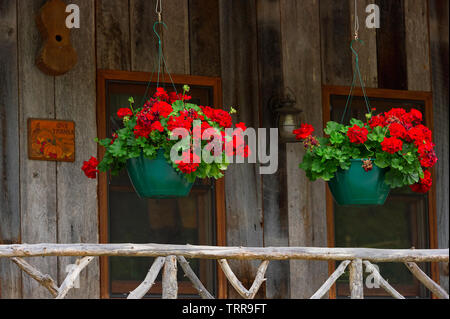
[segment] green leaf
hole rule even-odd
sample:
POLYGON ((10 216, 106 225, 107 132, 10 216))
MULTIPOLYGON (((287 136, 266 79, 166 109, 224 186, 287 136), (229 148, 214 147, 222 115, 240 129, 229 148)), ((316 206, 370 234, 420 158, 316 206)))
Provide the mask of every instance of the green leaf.
POLYGON ((182 111, 184 109, 184 105, 183 101, 179 100, 175 101, 172 105, 173 111, 175 113, 182 111))
POLYGON ((333 121, 329 121, 327 124, 326 128, 324 130, 325 134, 330 135, 331 135, 332 132, 339 132, 343 127, 344 129, 344 125, 338 123, 333 121))
POLYGON ((351 119, 350 123, 352 127, 353 126, 356 125, 360 127, 364 127, 364 123, 360 120, 356 119, 351 119))
POLYGON ((341 133, 334 131, 332 133, 331 131, 330 142, 333 144, 342 144, 345 140, 345 138, 341 133))

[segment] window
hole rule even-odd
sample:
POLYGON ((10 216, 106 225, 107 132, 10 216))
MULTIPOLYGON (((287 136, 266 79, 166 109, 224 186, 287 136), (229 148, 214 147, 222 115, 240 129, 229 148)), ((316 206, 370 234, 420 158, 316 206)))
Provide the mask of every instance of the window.
MULTIPOLYGON (((436 235, 436 225, 434 207, 434 188, 426 195, 414 193, 407 187, 400 189, 392 189, 384 206, 354 207, 340 207, 334 201, 327 188, 327 196, 328 243, 330 247, 361 247, 386 249, 437 248, 436 235)), ((376 108, 376 114, 386 111, 394 107, 401 107, 406 109, 415 108, 421 111, 424 115, 425 124, 432 129, 432 116, 431 93, 372 89, 366 89, 372 107, 376 108)), ((406 297, 429 297, 428 293, 402 263, 379 263, 380 274, 396 289, 406 297)), ((342 117, 350 88, 344 87, 323 87, 323 111, 324 123, 330 120, 339 122, 342 117)), ((350 115, 344 121, 347 125, 350 118, 365 119, 366 109, 361 89, 355 89, 350 115)), ((347 272, 338 281, 331 293, 331 297, 344 298, 350 295, 347 272)), ((382 288, 369 288, 364 284, 364 294, 368 297, 390 297, 382 288)), ((435 264, 423 263, 420 267, 437 281, 437 269, 435 264)), ((330 272, 334 271, 337 264, 330 262, 330 272)))
MULTIPOLYGON (((100 243, 143 243, 209 245, 225 245, 224 186, 223 180, 217 181, 206 179, 197 181, 188 197, 172 199, 141 199, 136 194, 125 170, 118 176, 113 177, 108 174, 100 174, 99 182, 100 243)), ((151 74, 134 72, 98 71, 98 134, 101 139, 109 136, 122 125, 116 114, 119 108, 128 106, 128 100, 131 95, 138 106, 141 106, 151 74)), ((124 298, 143 281, 154 259, 139 257, 101 257, 101 298, 124 298)), ((201 105, 220 106, 220 79, 214 78, 183 76, 172 76, 178 92, 182 92, 182 86, 188 84, 191 88, 192 101, 201 105)), ((225 284, 222 275, 218 275, 215 261, 194 259, 190 261, 190 265, 207 289, 214 294, 223 297, 225 284)), ((180 297, 196 298, 198 294, 178 266, 179 290, 180 297)), ((147 297, 159 297, 162 291, 160 274, 147 297)), ((173 88, 169 80, 163 80, 160 85, 170 92, 173 88)), ((156 91, 156 83, 150 83, 147 97, 156 91)), ((103 149, 99 148, 99 157, 102 158, 103 149)))

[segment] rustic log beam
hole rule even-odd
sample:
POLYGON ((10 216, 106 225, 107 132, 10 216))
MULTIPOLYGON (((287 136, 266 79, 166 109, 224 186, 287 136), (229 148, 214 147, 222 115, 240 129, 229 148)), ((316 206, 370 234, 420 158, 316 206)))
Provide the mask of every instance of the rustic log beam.
POLYGON ((38 282, 44 287, 48 289, 51 294, 55 297, 58 295, 59 288, 55 282, 51 277, 52 276, 42 274, 41 272, 21 258, 15 257, 17 258, 11 258, 12 261, 23 271, 38 282))
POLYGON ((403 296, 398 292, 385 280, 374 266, 368 261, 363 261, 364 265, 365 265, 367 270, 374 275, 376 279, 379 283, 381 287, 393 297, 397 299, 405 299, 405 297, 403 296))
POLYGON ((258 269, 257 272, 255 279, 251 287, 248 292, 248 299, 254 299, 262 284, 262 283, 266 281, 266 278, 264 278, 266 272, 269 264, 269 260, 264 260, 261 264, 258 269))
POLYGON ((131 292, 127 298, 128 299, 142 299, 145 295, 151 288, 153 286, 156 279, 161 269, 165 262, 165 258, 163 257, 158 257, 153 263, 146 276, 144 280, 136 289, 131 292))
POLYGON ((95 257, 85 257, 76 261, 76 267, 72 268, 72 269, 67 276, 60 288, 58 294, 55 299, 64 299, 67 294, 73 287, 76 280, 79 276, 81 272, 94 258, 95 257))
POLYGON ((176 256, 166 256, 165 261, 162 279, 162 299, 177 299, 178 292, 177 271, 177 261, 176 256))
POLYGON ((226 259, 221 259, 217 261, 219 262, 219 264, 223 271, 226 276, 230 282, 231 284, 235 289, 244 299, 248 299, 249 294, 248 291, 242 284, 231 269, 226 259))
POLYGON ((364 299, 363 288, 363 277, 362 260, 360 259, 356 259, 351 262, 350 267, 350 283, 351 299, 364 299))
POLYGON ((208 291, 196 275, 185 258, 182 256, 178 256, 177 259, 184 272, 188 278, 189 278, 192 283, 194 287, 198 292, 200 296, 204 299, 215 299, 208 291))
POLYGON ((329 291, 332 286, 336 281, 336 280, 340 278, 351 261, 347 260, 342 262, 339 266, 327 280, 317 291, 310 299, 320 299, 329 291))
POLYGON ((265 260, 286 260, 290 259, 311 260, 350 260, 359 259, 377 262, 449 262, 449 249, 384 249, 362 248, 337 248, 315 247, 260 247, 254 248, 248 247, 226 247, 178 245, 144 244, 37 244, 35 245, 0 245, 0 257, 26 257, 49 256, 120 256, 163 257, 174 255, 189 258, 218 259, 233 259, 250 260, 254 259, 265 260))
POLYGON ((421 282, 436 296, 441 299, 449 299, 449 296, 446 291, 437 284, 422 271, 418 265, 412 262, 404 262, 407 267, 416 278, 421 282))

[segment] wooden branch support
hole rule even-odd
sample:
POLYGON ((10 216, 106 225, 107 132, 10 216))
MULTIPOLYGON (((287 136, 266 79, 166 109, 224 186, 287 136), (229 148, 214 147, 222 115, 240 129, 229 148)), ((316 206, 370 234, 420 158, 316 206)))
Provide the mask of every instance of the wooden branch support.
POLYGON ((182 256, 178 256, 177 259, 185 274, 190 280, 195 288, 203 299, 215 299, 208 291, 196 275, 185 258, 182 256))
POLYGON ((449 299, 449 296, 446 291, 437 284, 422 271, 418 265, 412 262, 406 262, 405 264, 407 267, 416 278, 421 282, 436 296, 441 299, 449 299))
POLYGON ((405 297, 403 296, 398 292, 385 280, 374 266, 368 261, 363 261, 364 264, 367 270, 374 275, 381 287, 393 297, 397 299, 405 299, 405 297))
POLYGON ((266 271, 269 263, 270 262, 266 260, 262 262, 258 269, 257 274, 250 290, 247 290, 235 275, 231 269, 226 259, 221 259, 218 261, 224 273, 232 285, 241 296, 246 299, 253 299, 258 291, 262 283, 266 280, 264 277, 266 271))
POLYGON ((142 299, 152 287, 165 262, 165 258, 163 257, 158 257, 153 263, 146 276, 144 280, 135 290, 131 292, 127 298, 128 299, 142 299))
POLYGON ((72 268, 72 269, 67 276, 60 288, 58 294, 55 299, 64 299, 67 294, 73 287, 76 280, 79 276, 81 272, 94 258, 95 257, 85 257, 76 261, 76 267, 72 268))
POLYGON ((45 275, 41 273, 41 272, 21 258, 16 257, 11 259, 20 269, 26 273, 44 287, 55 297, 58 295, 59 288, 55 282, 50 275, 45 275))
POLYGON ((165 259, 165 263, 163 272, 162 283, 162 290, 163 288, 162 297, 164 299, 177 299, 178 292, 177 271, 177 260, 176 256, 167 256, 165 259))
POLYGON ((347 260, 343 261, 335 271, 310 299, 320 299, 329 291, 332 286, 336 281, 338 279, 341 277, 347 267, 351 262, 352 261, 347 260))
POLYGON ((356 259, 351 262, 350 267, 350 283, 351 299, 364 299, 363 286, 363 275, 362 260, 360 259, 356 259))

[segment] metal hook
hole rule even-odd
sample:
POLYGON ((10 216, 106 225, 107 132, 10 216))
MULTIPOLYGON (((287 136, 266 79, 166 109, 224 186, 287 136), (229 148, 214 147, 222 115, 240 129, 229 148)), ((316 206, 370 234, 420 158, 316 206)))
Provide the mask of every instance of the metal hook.
POLYGON ((356 57, 356 58, 358 62, 359 57, 358 53, 356 51, 353 47, 354 42, 356 41, 360 43, 362 44, 360 45, 364 45, 364 41, 358 38, 354 38, 356 39, 352 40, 350 46, 351 50, 356 57))
POLYGON ((160 45, 162 40, 159 34, 156 30, 156 25, 161 24, 167 29, 168 29, 166 25, 163 21, 158 21, 154 23, 153 30, 157 37, 158 37, 159 43, 160 45))

